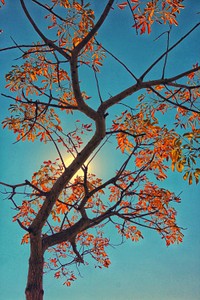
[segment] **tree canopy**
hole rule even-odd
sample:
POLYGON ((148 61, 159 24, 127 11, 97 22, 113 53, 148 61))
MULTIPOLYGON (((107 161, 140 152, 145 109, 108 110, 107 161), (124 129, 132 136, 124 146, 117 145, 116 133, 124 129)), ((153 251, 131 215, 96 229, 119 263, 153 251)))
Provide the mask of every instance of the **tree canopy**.
MULTIPOLYGON (((40 141, 46 150, 46 158, 39 170, 35 170, 32 177, 20 183, 0 182, 4 192, 16 211, 13 218, 25 232, 21 244, 30 244, 30 257, 26 293, 27 299, 43 299, 43 290, 42 283, 43 273, 50 270, 68 286, 76 279, 76 269, 73 265, 87 264, 92 259, 96 267, 109 267, 111 261, 107 251, 113 240, 106 233, 107 226, 123 243, 126 238, 136 242, 143 238, 143 231, 147 229, 156 231, 168 246, 183 241, 183 231, 177 222, 176 204, 181 201, 180 196, 163 187, 163 183, 172 172, 178 172, 187 185, 198 184, 200 172, 198 165, 200 155, 199 138, 200 108, 199 104, 200 88, 199 82, 200 70, 196 56, 192 65, 180 72, 170 60, 171 53, 198 30, 199 22, 171 44, 171 37, 174 26, 178 26, 178 16, 184 9, 183 0, 162 0, 148 1, 132 0, 123 2, 110 0, 101 3, 69 0, 29 1, 20 0, 21 9, 38 38, 30 44, 19 44, 13 38, 13 45, 0 49, 1 52, 17 50, 19 55, 15 64, 5 76, 7 88, 1 97, 5 101, 11 101, 8 115, 2 122, 3 128, 11 130, 15 134, 17 143, 40 141), (116 16, 116 11, 127 16, 127 33, 133 35, 129 40, 134 43, 134 38, 141 38, 144 44, 158 27, 162 30, 155 38, 165 40, 164 49, 157 58, 152 60, 151 64, 139 73, 135 71, 136 59, 130 66, 125 63, 125 57, 117 57, 109 46, 113 36, 108 36, 108 41, 104 42, 101 31, 106 35, 107 22, 116 16), (115 170, 109 171, 109 159, 102 179, 98 175, 98 167, 106 154, 100 155, 108 145, 114 154, 115 170), (112 89, 112 78, 106 78, 108 67, 112 68, 113 77, 123 79, 119 72, 125 72, 124 78, 129 78, 112 89), (48 149, 52 143, 55 151, 54 158, 49 157, 48 149), (40 11, 40 20, 36 17, 40 11)), ((0 0, 5 7, 8 1, 0 0)), ((4 27, 0 33, 4 35, 4 27)))

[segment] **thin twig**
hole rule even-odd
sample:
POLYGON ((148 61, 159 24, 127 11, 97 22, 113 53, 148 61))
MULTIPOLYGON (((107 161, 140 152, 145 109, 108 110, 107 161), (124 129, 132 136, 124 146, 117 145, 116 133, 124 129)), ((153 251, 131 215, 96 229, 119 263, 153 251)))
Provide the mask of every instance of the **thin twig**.
POLYGON ((189 31, 175 43, 168 49, 157 59, 155 60, 153 64, 151 64, 151 66, 141 75, 140 79, 142 82, 145 77, 158 62, 170 52, 178 45, 187 37, 200 25, 200 22, 198 23, 189 31))

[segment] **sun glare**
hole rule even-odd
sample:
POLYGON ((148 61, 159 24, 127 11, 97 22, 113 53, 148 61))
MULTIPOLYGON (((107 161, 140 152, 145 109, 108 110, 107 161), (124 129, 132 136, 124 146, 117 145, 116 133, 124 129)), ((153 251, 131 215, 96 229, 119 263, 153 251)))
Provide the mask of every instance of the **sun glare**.
MULTIPOLYGON (((69 156, 65 159, 64 160, 66 167, 70 165, 72 162, 73 161, 73 157, 69 157, 69 156)), ((89 167, 88 168, 88 173, 92 173, 93 171, 92 172, 93 168, 93 164, 92 162, 88 164, 88 163, 89 159, 84 165, 89 167)), ((84 176, 84 172, 83 172, 82 168, 80 168, 73 177, 73 179, 77 176, 84 176)))

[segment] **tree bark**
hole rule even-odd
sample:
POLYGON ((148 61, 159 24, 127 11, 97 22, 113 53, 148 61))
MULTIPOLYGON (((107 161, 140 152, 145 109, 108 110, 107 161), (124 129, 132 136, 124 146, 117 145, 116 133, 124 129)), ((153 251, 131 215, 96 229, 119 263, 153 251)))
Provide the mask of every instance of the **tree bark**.
POLYGON ((30 234, 30 251, 29 266, 27 284, 26 290, 25 292, 26 296, 26 300, 42 300, 43 298, 44 291, 43 290, 43 269, 44 259, 43 254, 41 232, 40 232, 36 234, 30 234))

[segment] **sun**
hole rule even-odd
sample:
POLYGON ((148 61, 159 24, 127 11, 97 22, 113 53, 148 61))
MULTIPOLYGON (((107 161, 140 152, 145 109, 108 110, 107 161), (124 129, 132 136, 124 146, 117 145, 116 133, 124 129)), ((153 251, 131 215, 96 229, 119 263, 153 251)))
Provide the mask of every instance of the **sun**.
MULTIPOLYGON (((65 162, 66 167, 70 165, 73 161, 75 159, 71 156, 66 157, 64 160, 64 164, 65 162)), ((86 166, 88 167, 88 173, 92 173, 93 166, 92 162, 90 163, 88 163, 89 161, 90 160, 86 161, 83 167, 86 166)), ((73 179, 78 176, 84 176, 84 172, 83 168, 80 168, 75 174, 72 178, 73 179)))

